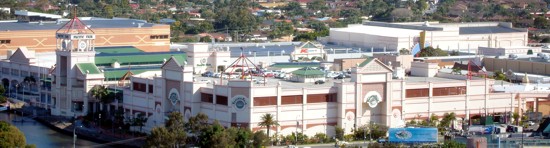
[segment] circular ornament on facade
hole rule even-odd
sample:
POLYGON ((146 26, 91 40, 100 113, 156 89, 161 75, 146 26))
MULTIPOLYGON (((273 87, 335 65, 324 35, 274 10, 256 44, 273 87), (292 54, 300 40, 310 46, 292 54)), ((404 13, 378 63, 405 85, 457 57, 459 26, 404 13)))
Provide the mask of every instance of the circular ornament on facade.
POLYGON ((179 100, 179 95, 178 91, 174 88, 173 87, 170 91, 168 99, 169 99, 172 104, 172 105, 176 105, 176 104, 180 99, 179 100))
POLYGON ((367 103, 368 103, 369 107, 374 108, 382 101, 381 95, 377 92, 375 91, 371 91, 369 92, 365 95, 364 102, 367 103))
POLYGON ((201 64, 206 64, 207 60, 208 59, 204 58, 200 60, 201 64))
POLYGON ((248 103, 246 101, 247 99, 248 98, 242 95, 237 95, 232 98, 232 101, 233 99, 232 103, 235 109, 239 111, 241 111, 245 109, 248 103))
POLYGON ((85 49, 87 47, 87 43, 83 41, 79 41, 78 48, 81 50, 85 49))

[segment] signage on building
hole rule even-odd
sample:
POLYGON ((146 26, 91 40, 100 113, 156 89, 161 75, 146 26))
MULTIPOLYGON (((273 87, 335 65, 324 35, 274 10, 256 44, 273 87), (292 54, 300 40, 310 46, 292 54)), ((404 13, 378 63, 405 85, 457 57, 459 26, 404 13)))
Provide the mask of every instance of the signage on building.
POLYGON ((95 39, 95 35, 93 34, 61 34, 61 33, 56 35, 57 38, 68 39, 72 39, 70 40, 77 39, 95 39))
POLYGON ((168 98, 172 104, 173 105, 175 106, 178 101, 180 100, 179 97, 178 93, 176 89, 172 88, 169 94, 169 98, 168 98))
POLYGON ((236 110, 241 111, 245 109, 248 103, 246 101, 247 99, 248 98, 242 95, 237 95, 232 98, 232 104, 236 110))
POLYGON ((302 48, 300 51, 300 53, 319 53, 319 49, 315 48, 302 48))
POLYGON ((437 128, 390 128, 388 132, 389 133, 388 137, 388 141, 392 143, 435 143, 437 142, 438 132, 437 128))
POLYGON ((71 38, 69 39, 95 39, 95 35, 89 34, 84 34, 82 35, 71 35, 71 38))
POLYGON ((197 66, 211 66, 211 64, 197 64, 197 66))
POLYGON ((381 102, 382 101, 382 97, 381 96, 378 92, 374 91, 371 91, 367 93, 364 98, 364 102, 367 103, 368 103, 369 107, 374 108, 378 105, 377 104, 381 102))

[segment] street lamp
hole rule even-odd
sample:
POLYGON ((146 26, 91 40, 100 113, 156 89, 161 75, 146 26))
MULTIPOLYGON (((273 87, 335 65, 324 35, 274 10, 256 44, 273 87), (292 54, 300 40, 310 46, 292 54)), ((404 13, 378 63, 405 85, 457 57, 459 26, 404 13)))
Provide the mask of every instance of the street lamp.
POLYGON ((80 126, 76 126, 76 116, 75 116, 74 120, 74 124, 73 127, 74 125, 73 130, 73 148, 76 148, 76 138, 77 140, 76 129, 78 127, 82 127, 80 126))
POLYGON ((300 117, 300 115, 297 115, 296 118, 296 128, 295 143, 297 146, 298 142, 298 130, 300 123, 299 125, 299 120, 298 120, 300 117))

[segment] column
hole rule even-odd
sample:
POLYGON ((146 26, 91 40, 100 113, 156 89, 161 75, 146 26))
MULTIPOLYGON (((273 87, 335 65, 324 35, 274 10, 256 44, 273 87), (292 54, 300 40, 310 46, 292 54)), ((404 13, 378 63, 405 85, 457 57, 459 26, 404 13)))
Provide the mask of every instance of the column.
MULTIPOLYGON (((364 101, 363 98, 362 94, 363 88, 362 90, 362 85, 355 83, 355 99, 354 103, 355 107, 355 117, 354 124, 356 124, 356 126, 360 126, 362 123, 366 123, 364 120, 368 120, 363 118, 361 113, 362 113, 363 110, 362 105, 364 101)), ((368 118, 370 118, 371 119, 367 119, 369 120, 372 120, 372 116, 368 118)), ((346 114, 344 111, 344 115, 346 114)))
POLYGON ((308 93, 306 88, 302 88, 302 100, 303 98, 302 107, 302 114, 301 119, 298 120, 301 120, 301 124, 302 122, 300 129, 301 127, 301 132, 304 133, 304 130, 305 132, 307 125, 306 127, 307 121, 304 119, 306 119, 307 109, 307 93, 308 93))
POLYGON ((405 110, 406 100, 405 102, 406 96, 406 83, 404 79, 401 83, 401 118, 404 122, 406 119, 406 114, 405 110))
POLYGON ((487 113, 489 109, 487 108, 489 107, 488 105, 489 101, 488 103, 490 97, 489 94, 489 89, 488 91, 489 86, 488 86, 489 84, 487 83, 488 79, 485 79, 484 92, 484 100, 485 116, 487 116, 487 113))
POLYGON ((433 111, 432 107, 433 101, 433 82, 429 82, 429 94, 428 98, 429 96, 428 101, 428 116, 426 117, 430 118, 433 111))
POLYGON ((469 100, 470 96, 469 98, 470 90, 470 80, 466 80, 466 91, 465 95, 466 93, 465 98, 465 109, 466 119, 469 120, 470 118, 470 111, 469 102, 470 98, 469 100))
MULTIPOLYGON (((283 114, 281 114, 281 110, 282 90, 281 84, 279 81, 277 87, 277 93, 276 91, 277 97, 276 111, 276 119, 277 121, 281 121, 279 117, 279 116, 283 114)), ((277 126, 276 134, 277 132, 278 134, 281 130, 281 127, 279 126, 277 126)))

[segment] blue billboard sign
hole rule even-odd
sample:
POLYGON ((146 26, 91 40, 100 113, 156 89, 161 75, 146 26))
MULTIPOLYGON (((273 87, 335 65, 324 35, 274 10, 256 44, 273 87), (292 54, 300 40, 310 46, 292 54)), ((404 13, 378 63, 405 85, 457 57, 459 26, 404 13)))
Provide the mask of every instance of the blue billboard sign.
POLYGON ((436 143, 437 141, 438 136, 438 132, 437 128, 390 128, 389 131, 389 136, 388 141, 391 143, 436 143))

